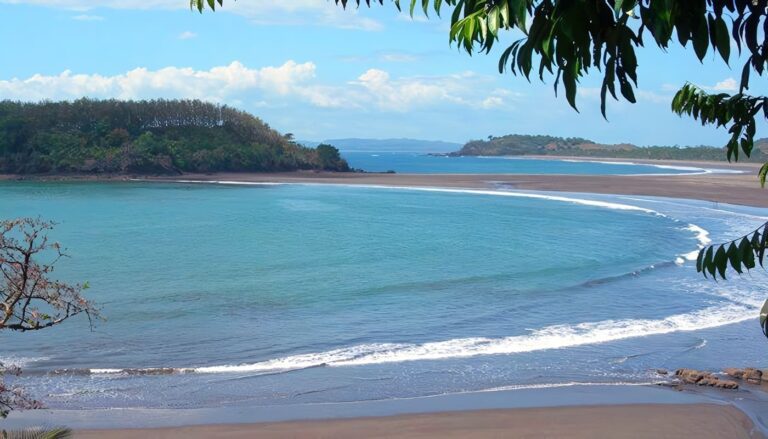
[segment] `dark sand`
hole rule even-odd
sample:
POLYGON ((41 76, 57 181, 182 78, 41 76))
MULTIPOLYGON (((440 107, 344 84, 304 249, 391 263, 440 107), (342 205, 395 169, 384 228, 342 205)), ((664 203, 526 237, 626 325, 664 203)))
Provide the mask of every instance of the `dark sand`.
POLYGON ((335 184, 356 185, 372 185, 402 187, 431 187, 481 189, 493 189, 501 187, 508 189, 576 192, 609 194, 659 196, 675 198, 684 198, 768 208, 768 190, 761 187, 755 172, 740 174, 658 175, 628 176, 552 175, 496 174, 385 174, 362 173, 356 174, 299 172, 266 174, 252 173, 224 173, 212 175, 191 174, 175 177, 153 177, 144 179, 156 181, 178 180, 199 181, 220 181, 335 184))
POLYGON ((338 420, 226 425, 215 425, 153 429, 96 430, 77 432, 76 438, 132 439, 137 437, 202 439, 207 438, 423 438, 593 438, 691 438, 706 439, 763 437, 760 433, 754 432, 751 421, 739 410, 731 406, 708 404, 674 405, 633 405, 591 406, 472 411, 338 420))

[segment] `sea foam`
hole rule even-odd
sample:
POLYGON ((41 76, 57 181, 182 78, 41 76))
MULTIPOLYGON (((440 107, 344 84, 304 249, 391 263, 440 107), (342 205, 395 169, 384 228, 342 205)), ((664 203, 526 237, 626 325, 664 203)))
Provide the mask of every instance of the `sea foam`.
POLYGON ((741 301, 688 313, 672 315, 662 319, 640 319, 608 320, 567 325, 555 325, 533 330, 526 334, 499 338, 474 337, 453 339, 416 344, 408 343, 381 343, 363 344, 326 351, 288 356, 252 363, 166 369, 90 369, 91 374, 158 374, 157 371, 172 371, 176 373, 201 373, 205 374, 286 372, 314 367, 342 367, 429 360, 440 360, 492 355, 507 355, 588 345, 663 334, 703 330, 754 319, 757 308, 741 301))

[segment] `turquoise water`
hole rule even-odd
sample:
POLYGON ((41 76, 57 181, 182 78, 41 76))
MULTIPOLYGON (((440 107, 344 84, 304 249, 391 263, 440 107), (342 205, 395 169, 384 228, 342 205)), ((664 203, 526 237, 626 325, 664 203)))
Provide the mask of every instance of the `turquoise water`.
POLYGON ((56 274, 67 281, 89 281, 89 296, 100 303, 106 320, 90 331, 86 319, 75 319, 55 329, 29 334, 0 334, 2 360, 22 365, 26 372, 21 382, 53 408, 154 407, 215 407, 388 399, 521 386, 654 381, 653 369, 660 367, 723 367, 722 358, 735 358, 737 365, 757 362, 763 341, 756 320, 764 279, 760 273, 718 285, 702 279, 686 256, 709 238, 719 240, 758 224, 764 211, 702 203, 649 198, 297 185, 233 185, 118 183, 39 183, 9 182, 0 184, 0 217, 39 216, 60 222, 54 234, 72 257, 63 261, 56 274), (158 368, 175 368, 175 374, 159 374, 158 368))
MULTIPOLYGON (((466 156, 460 157, 432 156, 418 153, 398 152, 362 152, 346 151, 342 154, 352 167, 371 172, 395 171, 399 173, 499 174, 515 173, 520 174, 580 174, 603 175, 662 174, 686 174, 708 172, 703 169, 685 166, 651 165, 606 161, 598 162, 590 161, 553 159, 549 160, 518 157, 480 157, 466 156)), ((723 169, 718 169, 714 172, 723 172, 723 169)))

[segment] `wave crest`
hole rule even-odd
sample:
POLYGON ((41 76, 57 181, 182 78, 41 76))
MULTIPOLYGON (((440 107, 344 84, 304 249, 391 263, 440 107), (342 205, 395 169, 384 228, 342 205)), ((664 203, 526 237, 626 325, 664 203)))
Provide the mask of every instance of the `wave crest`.
POLYGON ((384 343, 364 344, 321 352, 295 355, 253 363, 180 368, 161 368, 91 369, 60 371, 55 373, 110 375, 164 375, 182 373, 218 374, 223 373, 280 373, 316 367, 342 367, 414 361, 451 359, 490 355, 504 355, 573 347, 676 332, 694 331, 722 326, 752 319, 757 309, 750 304, 733 303, 684 314, 679 314, 656 320, 646 319, 609 320, 597 322, 588 322, 570 325, 554 325, 532 331, 528 334, 497 338, 473 337, 417 344, 405 343, 384 343))

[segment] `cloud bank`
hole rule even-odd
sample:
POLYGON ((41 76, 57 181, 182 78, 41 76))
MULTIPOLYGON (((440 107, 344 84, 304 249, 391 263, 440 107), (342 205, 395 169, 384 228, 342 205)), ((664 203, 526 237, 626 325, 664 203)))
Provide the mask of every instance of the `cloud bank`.
POLYGON ((479 109, 495 109, 507 107, 517 96, 506 90, 492 87, 493 82, 490 78, 471 72, 429 77, 392 77, 388 72, 377 69, 369 69, 353 79, 340 84, 325 84, 317 81, 317 66, 312 62, 299 63, 291 60, 279 66, 250 68, 238 61, 204 70, 182 67, 167 67, 156 70, 138 68, 112 76, 76 73, 65 71, 57 75, 36 74, 28 78, 0 80, 0 99, 28 101, 74 99, 82 97, 130 99, 175 98, 190 98, 225 103, 238 104, 249 101, 254 106, 278 106, 306 104, 321 108, 330 108, 402 112, 437 106, 449 106, 479 109))

